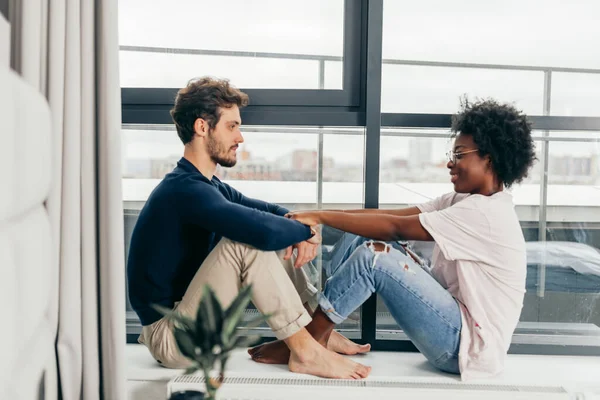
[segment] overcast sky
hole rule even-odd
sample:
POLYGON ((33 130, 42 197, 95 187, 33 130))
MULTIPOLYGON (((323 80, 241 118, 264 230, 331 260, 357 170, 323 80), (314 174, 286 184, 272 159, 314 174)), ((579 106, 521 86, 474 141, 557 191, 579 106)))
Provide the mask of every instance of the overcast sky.
MULTIPOLYGON (((486 0, 424 0, 416 1, 386 0, 384 4, 383 59, 393 59, 600 69, 600 1, 596 0, 486 0)), ((343 55, 343 0, 151 0, 119 0, 119 32, 121 45, 285 53, 339 56, 343 55)), ((451 113, 457 110, 460 95, 491 97, 512 102, 529 114, 542 114, 544 76, 541 72, 383 65, 382 108, 383 112, 414 112, 451 113)), ((190 77, 207 74, 230 78, 238 87, 277 88, 318 88, 318 63, 310 60, 283 60, 121 52, 121 85, 131 87, 182 87, 190 77)), ((600 75, 586 74, 554 73, 552 77, 552 98, 551 111, 552 115, 600 116, 600 75)), ((316 148, 316 135, 285 135, 247 133, 247 148, 256 156, 266 158, 298 148, 316 148)), ((179 152, 181 147, 174 132, 149 134, 127 131, 125 135, 127 157, 134 158, 179 152)), ((327 136, 325 140, 325 154, 339 162, 355 162, 363 157, 363 138, 327 136)), ((599 143, 573 144, 551 144, 550 151, 556 154, 600 154, 599 143)), ((406 157, 409 139, 383 138, 382 158, 406 157)), ((327 62, 325 77, 325 88, 341 89, 342 63, 327 62)), ((448 144, 448 140, 436 139, 432 150, 441 157, 448 144)))

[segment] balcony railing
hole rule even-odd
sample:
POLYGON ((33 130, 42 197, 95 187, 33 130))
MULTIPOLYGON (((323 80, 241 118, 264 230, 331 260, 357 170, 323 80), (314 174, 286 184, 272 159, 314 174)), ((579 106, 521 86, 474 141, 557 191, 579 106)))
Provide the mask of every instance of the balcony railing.
MULTIPOLYGON (((549 66, 533 66, 450 62, 391 59, 382 59, 382 65, 398 65, 449 68, 461 68, 495 70, 530 71, 536 71, 542 74, 544 78, 543 93, 543 116, 549 116, 552 97, 552 79, 553 73, 600 74, 600 69, 555 67, 549 66)), ((281 53, 238 51, 195 49, 131 46, 122 45, 119 50, 127 52, 134 52, 207 56, 221 56, 259 58, 270 58, 294 60, 313 60, 318 62, 318 89, 325 89, 325 62, 343 62, 343 57, 333 56, 281 53)), ((556 141, 567 142, 600 142, 600 138, 569 137, 565 138, 550 137, 549 130, 545 130, 534 139, 542 143, 540 162, 542 166, 540 170, 539 236, 538 241, 546 241, 548 189, 549 151, 549 142, 556 141)), ((358 131, 350 129, 324 129, 317 130, 317 162, 316 192, 317 205, 320 209, 323 205, 323 137, 324 133, 362 134, 358 131)), ((448 136, 440 133, 427 133, 395 132, 387 130, 382 130, 381 135, 388 136, 397 136, 443 138, 448 136)), ((545 266, 540 266, 539 280, 540 296, 543 296, 543 289, 545 285, 545 266)), ((304 133, 301 129, 295 128, 289 132, 304 133)), ((277 132, 282 132, 286 129, 277 128, 277 132)), ((251 131, 252 127, 247 127, 245 131, 251 131)), ((143 129, 152 129, 151 125, 143 129)), ((265 132, 265 128, 261 128, 261 132, 265 132)), ((309 132, 315 133, 314 129, 309 132)))

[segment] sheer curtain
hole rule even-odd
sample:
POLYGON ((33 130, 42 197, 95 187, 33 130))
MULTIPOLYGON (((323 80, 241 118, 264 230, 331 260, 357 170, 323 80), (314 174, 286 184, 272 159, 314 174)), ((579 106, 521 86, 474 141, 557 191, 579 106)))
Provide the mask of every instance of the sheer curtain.
POLYGON ((54 299, 49 317, 55 327, 58 374, 58 389, 46 388, 46 398, 124 400, 126 395, 125 358, 125 296, 124 243, 121 186, 120 90, 118 64, 118 31, 117 0, 12 0, 9 13, 12 27, 11 65, 27 81, 47 97, 52 114, 54 170, 52 192, 46 204, 55 238, 53 279, 54 299))

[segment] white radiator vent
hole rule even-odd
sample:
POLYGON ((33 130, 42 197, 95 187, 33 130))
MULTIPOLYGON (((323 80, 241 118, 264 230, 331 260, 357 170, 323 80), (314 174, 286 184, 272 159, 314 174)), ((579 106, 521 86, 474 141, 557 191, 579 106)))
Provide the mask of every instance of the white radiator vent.
MULTIPOLYGON (((262 386, 314 387, 329 388, 384 388, 407 389, 446 390, 497 392, 514 392, 544 394, 564 394, 568 393, 563 387, 557 386, 500 385, 439 382, 428 382, 393 380, 352 380, 285 378, 239 377, 225 377, 223 388, 232 385, 245 385, 253 387, 262 386)), ((205 380, 203 376, 197 375, 185 375, 174 378, 171 382, 171 388, 181 385, 188 387, 194 385, 203 389, 205 380)))

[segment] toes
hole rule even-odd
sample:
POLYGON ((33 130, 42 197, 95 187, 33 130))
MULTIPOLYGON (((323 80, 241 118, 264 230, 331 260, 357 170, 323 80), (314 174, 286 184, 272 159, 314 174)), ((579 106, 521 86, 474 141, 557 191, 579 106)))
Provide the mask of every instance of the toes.
POLYGON ((268 360, 265 359, 261 356, 255 356, 251 359, 254 359, 252 360, 259 363, 263 363, 268 364, 268 360))
POLYGON ((359 365, 356 371, 362 378, 366 378, 370 373, 370 367, 368 367, 363 365, 359 365))
POLYGON ((359 352, 363 352, 362 353, 370 351, 371 347, 371 345, 370 344, 366 344, 364 345, 360 345, 359 348, 359 352))

